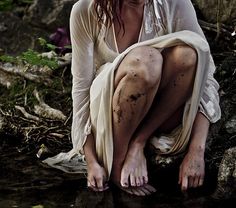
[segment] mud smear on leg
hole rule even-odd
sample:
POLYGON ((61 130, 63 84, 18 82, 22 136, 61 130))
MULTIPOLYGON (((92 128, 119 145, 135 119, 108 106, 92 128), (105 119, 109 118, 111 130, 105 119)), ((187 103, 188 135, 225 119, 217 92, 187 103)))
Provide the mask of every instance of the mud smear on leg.
POLYGON ((121 89, 118 93, 118 94, 117 104, 116 109, 118 109, 113 111, 116 113, 117 116, 117 119, 118 123, 121 123, 122 116, 123 112, 120 105, 121 94, 122 90, 121 89))
POLYGON ((134 102, 135 102, 140 98, 143 96, 145 96, 145 93, 136 93, 138 94, 133 94, 129 96, 130 100, 134 102))

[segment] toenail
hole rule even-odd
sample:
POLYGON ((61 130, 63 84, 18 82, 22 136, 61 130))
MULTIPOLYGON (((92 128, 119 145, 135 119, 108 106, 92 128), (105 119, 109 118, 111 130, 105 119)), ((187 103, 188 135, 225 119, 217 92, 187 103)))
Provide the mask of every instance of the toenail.
POLYGON ((126 187, 129 185, 126 183, 121 184, 126 187))

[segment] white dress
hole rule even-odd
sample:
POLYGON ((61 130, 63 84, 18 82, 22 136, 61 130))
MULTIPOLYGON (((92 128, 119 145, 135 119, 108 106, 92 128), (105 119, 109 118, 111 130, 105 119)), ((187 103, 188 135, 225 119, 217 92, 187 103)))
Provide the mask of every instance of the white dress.
MULTIPOLYGON (((107 28, 103 26, 99 28, 92 0, 79 0, 73 7, 70 19, 70 24, 72 47, 72 64, 73 86, 72 90, 73 106, 72 137, 73 149, 67 153, 61 153, 52 158, 48 158, 44 162, 51 166, 67 172, 82 172, 86 171, 86 164, 83 158, 83 146, 87 137, 92 131, 95 137, 96 143, 96 149, 99 161, 103 164, 108 174, 110 175, 113 156, 112 115, 111 106, 111 102, 113 94, 113 86, 114 72, 119 64, 127 53, 134 48, 143 45, 148 45, 160 49, 177 45, 187 44, 194 48, 198 54, 198 62, 193 91, 190 99, 186 102, 182 125, 172 136, 170 143, 167 137, 166 143, 168 148, 164 148, 163 153, 168 154, 175 154, 183 151, 187 146, 189 139, 193 122, 196 115, 197 111, 201 112, 213 123, 220 119, 221 113, 219 105, 218 84, 213 75, 215 70, 215 66, 210 51, 209 46, 201 29, 197 21, 196 15, 192 4, 190 0, 147 0, 144 7, 143 23, 140 31, 138 43, 134 44, 121 53, 119 53, 115 37, 114 26, 107 28)), ((157 138, 151 140, 154 146, 162 145, 157 138)))

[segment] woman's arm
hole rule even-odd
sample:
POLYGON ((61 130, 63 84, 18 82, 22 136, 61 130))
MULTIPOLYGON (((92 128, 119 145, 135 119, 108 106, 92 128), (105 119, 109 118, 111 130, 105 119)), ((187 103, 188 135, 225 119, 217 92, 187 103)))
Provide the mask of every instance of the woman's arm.
POLYGON ((107 180, 107 176, 105 170, 98 162, 97 156, 95 148, 95 143, 94 139, 93 134, 89 134, 87 138, 84 146, 84 150, 87 166, 87 170, 88 174, 87 179, 87 186, 91 188, 95 191, 103 191, 107 189, 108 187, 107 180))
POLYGON ((90 116, 89 105, 90 99, 89 95, 90 87, 94 78, 95 71, 94 70, 94 61, 93 63, 94 55, 94 46, 93 33, 91 25, 89 25, 90 21, 90 16, 88 12, 88 0, 81 0, 74 5, 71 12, 70 21, 70 29, 72 48, 72 66, 71 68, 73 80, 72 81, 72 88, 73 110, 72 135, 73 149, 78 153, 83 150, 83 146, 85 142, 87 137, 91 132, 90 116))
POLYGON ((181 190, 185 191, 188 188, 201 186, 203 184, 205 172, 205 165, 204 158, 205 146, 209 128, 210 124, 209 120, 205 117, 202 113, 198 112, 195 119, 192 130, 190 142, 188 150, 180 167, 179 176, 179 183, 181 186, 181 190))
POLYGON ((77 153, 81 153, 83 151, 86 159, 88 176, 87 177, 88 188, 89 187, 96 191, 102 191, 107 189, 106 180, 106 174, 104 168, 98 163, 95 145, 95 139, 91 130, 89 102, 90 104, 90 87, 95 76, 94 57, 94 43, 95 31, 97 26, 94 17, 91 13, 91 5, 89 0, 81 0, 72 7, 70 22, 70 28, 72 48, 72 68, 73 84, 72 88, 73 108, 72 137, 73 147, 77 153))
MULTIPOLYGON (((209 70, 207 79, 205 85, 204 91, 200 101, 199 110, 196 116, 193 126, 191 134, 190 142, 188 150, 180 167, 179 176, 179 184, 181 185, 181 189, 185 190, 190 187, 194 187, 201 186, 203 183, 205 171, 205 164, 204 159, 205 145, 208 133, 210 122, 215 122, 220 119, 221 113, 219 103, 219 99, 218 90, 219 86, 217 82, 213 76, 215 70, 215 66, 212 57, 210 57, 209 64, 209 70)), ((173 0, 169 1, 170 5, 170 15, 169 22, 168 26, 169 32, 175 32, 185 30, 189 30, 195 32, 201 36, 206 39, 197 19, 196 13, 192 4, 190 0, 179 0, 177 1, 173 0)))

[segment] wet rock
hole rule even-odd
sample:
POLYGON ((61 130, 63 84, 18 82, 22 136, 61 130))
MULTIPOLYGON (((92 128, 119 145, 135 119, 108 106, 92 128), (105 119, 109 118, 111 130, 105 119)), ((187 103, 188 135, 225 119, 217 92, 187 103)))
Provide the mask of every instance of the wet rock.
POLYGON ((16 81, 16 79, 7 73, 1 70, 1 66, 0 68, 0 85, 5 86, 3 87, 10 88, 16 81))
POLYGON ((201 13, 207 21, 214 23, 218 22, 219 21, 223 23, 230 24, 232 27, 233 25, 232 24, 236 25, 236 1, 234 0, 220 0, 222 1, 214 0, 207 0, 209 1, 201 0, 192 0, 192 1, 196 7, 200 9, 201 13))
POLYGON ((68 26, 69 22, 69 18, 71 9, 73 5, 78 0, 53 0, 49 1, 41 0, 35 0, 34 2, 29 8, 24 17, 24 20, 28 21, 33 25, 37 26, 38 27, 43 27, 51 30, 55 30, 59 27, 64 26, 68 26))
POLYGON ((0 32, 5 32, 7 30, 7 26, 3 23, 0 23, 0 32))
POLYGON ((230 120, 226 122, 225 127, 226 127, 226 131, 230 134, 232 134, 236 133, 236 115, 234 115, 230 120))
POLYGON ((12 13, 2 12, 0 14, 0 44, 1 48, 6 54, 17 55, 25 51, 29 48, 35 48, 35 49, 39 48, 38 39, 40 37, 47 38, 50 33, 41 29, 34 27, 36 28, 34 28, 27 23, 23 21, 18 17, 13 15, 12 13))
POLYGON ((36 153, 37 158, 41 159, 45 159, 52 154, 50 150, 49 150, 45 144, 42 144, 40 147, 40 148, 37 153, 37 155, 36 153))
POLYGON ((219 168, 218 177, 218 183, 217 188, 214 194, 213 193, 213 198, 218 198, 216 199, 223 198, 229 198, 234 196, 235 198, 236 190, 236 147, 233 147, 225 151, 224 155, 219 168))

